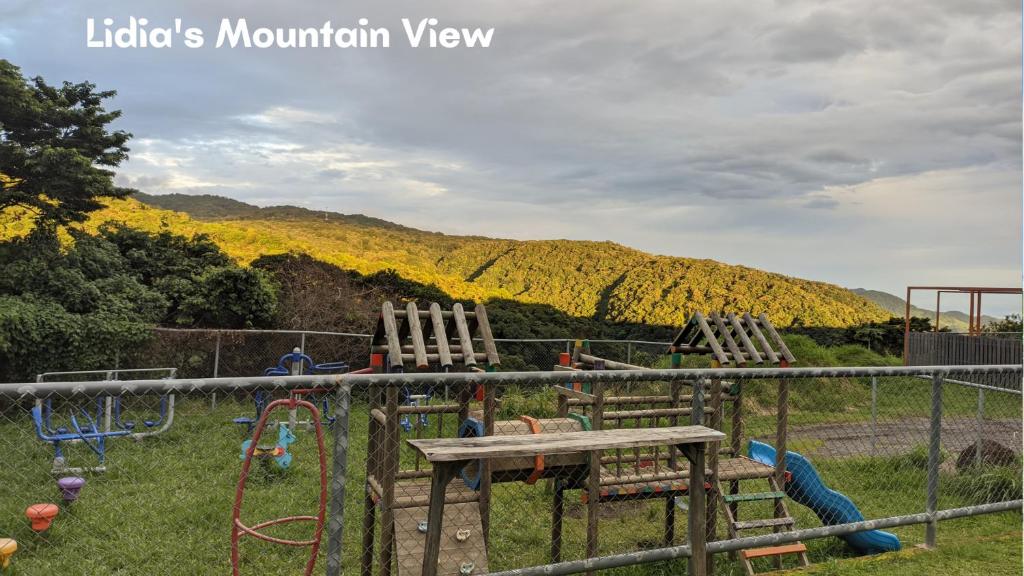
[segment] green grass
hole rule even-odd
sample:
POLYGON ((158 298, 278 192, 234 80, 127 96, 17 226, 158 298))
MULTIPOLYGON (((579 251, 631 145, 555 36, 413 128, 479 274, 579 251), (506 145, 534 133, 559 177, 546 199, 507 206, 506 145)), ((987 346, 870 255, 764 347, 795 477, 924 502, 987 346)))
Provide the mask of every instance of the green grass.
POLYGON ((868 576, 956 574, 962 576, 1018 576, 1024 569, 1021 559, 1022 534, 1020 530, 996 531, 990 534, 978 531, 964 521, 958 520, 941 526, 936 550, 925 550, 918 548, 873 557, 839 560, 829 560, 801 571, 795 571, 786 574, 805 574, 819 576, 868 576), (965 541, 964 535, 969 535, 970 539, 965 541))
MULTIPOLYGON (((107 474, 91 475, 79 501, 63 511, 44 538, 31 533, 22 512, 31 503, 57 501, 58 494, 49 470, 52 449, 33 438, 27 414, 14 408, 0 415, 0 440, 4 463, 0 468, 0 537, 15 537, 21 545, 9 574, 22 576, 55 575, 222 574, 228 572, 230 513, 240 465, 241 434, 230 419, 251 412, 251 404, 222 399, 213 412, 207 399, 181 400, 174 427, 167 435, 138 442, 116 438, 110 442, 107 474)), ((994 574, 1020 572, 1019 554, 1001 554, 1021 544, 1019 513, 984 516, 942 524, 939 553, 901 555, 870 560, 847 559, 852 553, 836 538, 807 542, 815 569, 845 574, 849 570, 910 570, 933 571, 952 550, 967 549, 949 560, 964 568, 953 572, 994 574)), ((851 497, 869 518, 922 511, 926 473, 912 458, 859 458, 814 461, 828 483, 851 497)), ((543 481, 532 486, 516 483, 495 485, 489 567, 493 570, 545 563, 549 539, 550 496, 543 481)), ((312 433, 299 429, 293 467, 286 474, 255 472, 247 490, 243 518, 249 524, 282 516, 313 513, 316 502, 315 450, 312 433)), ((631 551, 660 541, 663 501, 653 500, 622 508, 600 522, 601 554, 631 551)), ((368 415, 365 404, 355 402, 352 415, 345 517, 345 567, 348 574, 357 571, 368 415)), ((242 546, 243 574, 284 575, 297 573, 306 551, 248 540, 242 546)), ((577 493, 569 493, 564 541, 565 559, 583 557, 586 524, 577 493)), ((686 562, 672 562, 620 569, 610 573, 643 576, 678 574, 686 562)), ((548 399, 512 392, 502 413, 542 409, 548 399)), ((303 538, 311 531, 309 525, 291 525, 266 530, 277 537, 303 538)), ((970 504, 970 488, 943 493, 942 507, 970 504)), ((923 540, 923 526, 895 529, 909 548, 923 540)), ((790 502, 800 528, 820 525, 810 511, 790 502)), ((89 464, 96 459, 80 445, 69 448, 70 464, 89 464)), ((721 557, 718 574, 740 574, 738 565, 721 557)), ((796 412, 792 421, 826 421, 825 414, 796 412)), ((686 514, 677 514, 677 535, 685 532, 686 514)), ((752 424, 772 421, 769 415, 751 414, 752 424)), ((415 460, 409 451, 403 451, 404 466, 413 467, 415 460)), ((956 394, 950 394, 951 414, 960 410, 956 394)), ((842 418, 863 418, 863 409, 857 408, 842 418)), ((449 422, 442 432, 451 436, 455 422, 449 422)), ((806 439, 805 451, 816 448, 814 442, 806 439)), ((914 405, 900 402, 904 414, 914 405)), ((746 514, 754 514, 756 505, 747 506, 746 514)), ((326 565, 321 554, 318 572, 326 565)), ((436 433, 434 415, 429 428, 436 433)), ((752 483, 748 490, 764 490, 752 483)), ((992 402, 993 411, 1005 410, 992 402)), ((926 410, 927 402, 914 409, 926 410)))

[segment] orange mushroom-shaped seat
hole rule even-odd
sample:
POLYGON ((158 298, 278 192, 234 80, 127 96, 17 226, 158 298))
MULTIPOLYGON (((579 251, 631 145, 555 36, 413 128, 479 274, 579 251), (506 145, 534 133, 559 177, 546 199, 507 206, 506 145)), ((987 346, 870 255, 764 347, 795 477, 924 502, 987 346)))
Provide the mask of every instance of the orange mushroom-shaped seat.
POLYGON ((17 543, 14 539, 6 538, 0 538, 0 569, 5 569, 9 567, 11 560, 11 558, 17 549, 17 543))
POLYGON ((41 503, 29 506, 26 510, 26 517, 30 520, 32 530, 39 532, 47 530, 58 513, 59 509, 57 505, 49 503, 41 503))

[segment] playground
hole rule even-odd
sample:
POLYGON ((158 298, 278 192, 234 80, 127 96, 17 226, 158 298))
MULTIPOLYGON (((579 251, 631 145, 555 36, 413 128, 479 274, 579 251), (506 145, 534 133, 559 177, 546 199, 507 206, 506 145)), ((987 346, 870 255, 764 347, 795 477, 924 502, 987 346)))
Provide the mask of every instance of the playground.
MULTIPOLYGON (((342 574, 421 574, 432 534, 429 483, 439 466, 430 460, 433 439, 496 437, 506 451, 520 438, 606 433, 608 443, 545 456, 504 452, 459 466, 447 487, 443 530, 436 533, 438 574, 478 574, 686 545, 690 516, 702 513, 708 543, 859 521, 909 516, 927 511, 929 473, 937 474, 936 511, 1020 501, 1020 394, 950 383, 941 386, 938 451, 930 451, 935 381, 882 368, 879 376, 797 372, 804 367, 766 321, 742 316, 700 316, 645 366, 595 354, 586 340, 551 356, 551 369, 528 378, 478 385, 458 384, 459 374, 501 377, 502 346, 488 335, 485 309, 433 312, 384 306, 365 372, 417 375, 389 386, 378 379, 351 391, 350 410, 338 421, 337 387, 322 384, 367 362, 349 358, 310 358, 286 349, 267 359, 268 377, 317 376, 321 383, 290 384, 284 378, 261 394, 234 386, 160 394, 136 392, 104 397, 3 400, 0 432, 7 465, 0 468, 0 536, 18 542, 5 574, 221 574, 231 570, 231 531, 235 529, 239 574, 300 574, 311 559, 307 543, 321 525, 313 574, 330 570, 328 533, 340 533, 342 574), (707 443, 706 511, 693 508, 689 454, 650 437, 694 423, 720 435, 707 443), (322 523, 317 521, 324 488, 329 499, 339 493, 337 428, 345 425, 344 519, 330 506, 322 523), (36 503, 55 504, 59 510, 46 530, 33 530, 25 509, 36 503), (727 378, 721 375, 761 369, 794 370, 798 377, 727 378), (697 383, 663 377, 664 369, 711 368, 697 383), (67 502, 56 481, 69 476, 86 480, 73 500, 67 502), (232 527, 236 511, 242 526, 271 538, 269 542, 232 527), (791 453, 782 470, 774 447, 781 444, 791 453), (109 407, 111 434, 102 439, 109 407), (330 522, 341 519, 341 531, 331 531, 330 522), (52 439, 63 438, 58 457, 52 439), (983 450, 969 453, 981 438, 983 450)), ((810 574, 848 564, 862 570, 889 557, 915 563, 914 548, 927 542, 926 526, 917 523, 712 554, 714 574, 748 574, 806 566, 810 574)), ((1019 548, 1019 512, 976 513, 938 524, 938 553, 967 541, 1003 541, 1013 532, 1019 548)), ((686 570, 687 557, 602 569, 601 574, 675 574, 686 570)), ((1019 555, 1015 553, 998 569, 1020 573, 1019 555)), ((147 373, 156 380, 174 374, 147 373)))

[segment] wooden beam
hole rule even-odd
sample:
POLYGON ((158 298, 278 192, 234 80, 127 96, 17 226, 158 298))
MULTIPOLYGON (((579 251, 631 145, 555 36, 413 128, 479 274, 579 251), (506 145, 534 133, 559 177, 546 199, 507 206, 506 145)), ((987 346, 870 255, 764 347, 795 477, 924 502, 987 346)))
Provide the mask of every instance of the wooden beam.
POLYGON ((794 363, 796 360, 775 328, 768 319, 766 315, 763 312, 758 318, 762 326, 768 333, 778 347, 780 353, 788 363, 794 363))
POLYGON ((779 360, 771 346, 757 325, 757 323, 752 317, 749 312, 743 314, 743 316, 746 326, 761 346, 763 351, 767 357, 769 362, 773 364, 778 364, 779 360))
POLYGON ((562 386, 555 386, 557 393, 560 395, 572 398, 592 404, 595 398, 593 395, 578 391, 562 386))
POLYGON ((492 366, 496 366, 500 365, 500 360, 494 340, 488 318, 486 310, 483 304, 477 304, 475 308, 475 319, 478 325, 479 332, 482 339, 488 364, 492 366))
POLYGON ((472 339, 461 303, 454 303, 452 311, 456 329, 463 354, 462 362, 467 366, 476 366, 476 357, 473 351, 472 339))
POLYGON ((408 302, 406 308, 407 316, 406 321, 412 342, 415 364, 418 369, 423 369, 429 367, 422 328, 420 322, 420 316, 415 302, 408 302))
POLYGON ((398 336, 398 329, 397 322, 395 317, 393 305, 389 301, 383 303, 381 316, 383 322, 387 343, 389 350, 388 354, 389 360, 389 365, 393 368, 403 367, 400 338, 398 336))
POLYGON ((714 332, 708 324, 701 313, 697 312, 693 317, 699 326, 709 345, 712 349, 714 355, 720 364, 728 364, 729 360, 720 345, 714 332))
POLYGON ((717 312, 711 312, 709 315, 715 327, 722 338, 733 357, 736 364, 740 365, 745 364, 744 354, 739 348, 726 325, 717 312))
POLYGON ((735 314, 729 313, 727 318, 734 331, 734 334, 739 336, 741 342, 751 359, 758 364, 762 364, 763 361, 752 341, 751 341, 739 320, 735 314))

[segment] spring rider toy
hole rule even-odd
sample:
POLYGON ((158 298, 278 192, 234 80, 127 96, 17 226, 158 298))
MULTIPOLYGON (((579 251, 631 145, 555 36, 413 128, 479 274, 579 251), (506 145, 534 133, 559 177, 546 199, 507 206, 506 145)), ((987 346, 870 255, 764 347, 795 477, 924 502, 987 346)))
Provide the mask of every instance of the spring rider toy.
MULTIPOLYGON (((288 451, 288 446, 295 442, 296 438, 289 427, 282 423, 278 425, 278 439, 276 445, 257 445, 252 452, 252 457, 257 459, 264 463, 273 460, 280 469, 288 469, 292 460, 292 455, 288 451)), ((253 441, 254 440, 250 439, 243 442, 241 446, 241 460, 246 461, 246 456, 253 441)))
MULTIPOLYGON (((299 347, 295 347, 291 352, 280 357, 276 366, 264 369, 263 376, 284 376, 293 375, 342 373, 348 369, 348 364, 344 362, 337 362, 315 363, 311 357, 303 353, 299 347)), ((244 416, 233 419, 234 424, 246 426, 246 434, 252 434, 254 428, 265 408, 272 399, 271 392, 259 390, 254 393, 255 417, 244 416)), ((319 395, 319 401, 322 407, 323 425, 332 426, 334 421, 329 405, 327 390, 323 389, 308 389, 306 390, 294 390, 290 396, 319 395)), ((308 421, 298 421, 295 409, 289 409, 288 423, 293 432, 300 424, 312 428, 313 423, 308 421)), ((315 405, 318 401, 315 397, 312 401, 315 405)), ((272 427, 278 423, 267 423, 272 427)))
MULTIPOLYGON (((403 414, 400 419, 399 423, 402 429, 407 433, 412 431, 415 426, 426 427, 429 423, 429 419, 427 413, 422 413, 411 418, 409 414, 403 414)), ((429 405, 432 394, 412 394, 407 387, 403 389, 403 405, 408 406, 414 406, 429 405)))

